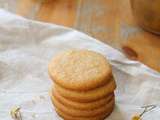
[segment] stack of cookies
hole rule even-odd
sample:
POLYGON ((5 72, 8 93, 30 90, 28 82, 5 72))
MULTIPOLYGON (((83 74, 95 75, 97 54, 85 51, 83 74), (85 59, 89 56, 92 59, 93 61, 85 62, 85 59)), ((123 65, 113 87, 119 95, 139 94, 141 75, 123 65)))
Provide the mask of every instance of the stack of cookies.
POLYGON ((92 51, 86 50, 71 50, 66 52, 65 52, 58 55, 54 57, 54 58, 49 65, 49 74, 54 83, 52 88, 51 97, 53 103, 55 107, 55 109, 60 116, 66 120, 102 120, 106 117, 110 115, 114 108, 115 101, 114 92, 116 86, 112 73, 111 67, 108 62, 104 56, 98 53, 92 51))

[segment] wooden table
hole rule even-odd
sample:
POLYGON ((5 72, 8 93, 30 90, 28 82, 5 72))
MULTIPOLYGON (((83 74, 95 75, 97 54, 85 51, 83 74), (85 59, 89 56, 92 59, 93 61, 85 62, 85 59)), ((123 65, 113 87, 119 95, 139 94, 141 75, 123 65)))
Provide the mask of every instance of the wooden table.
POLYGON ((118 49, 123 51, 129 58, 140 61, 154 69, 160 71, 160 37, 144 31, 136 25, 135 21, 132 15, 129 0, 18 0, 17 9, 17 14, 33 19, 41 21, 53 23, 62 25, 72 27, 79 30, 84 32, 98 39, 103 42, 107 43, 112 46, 118 49))

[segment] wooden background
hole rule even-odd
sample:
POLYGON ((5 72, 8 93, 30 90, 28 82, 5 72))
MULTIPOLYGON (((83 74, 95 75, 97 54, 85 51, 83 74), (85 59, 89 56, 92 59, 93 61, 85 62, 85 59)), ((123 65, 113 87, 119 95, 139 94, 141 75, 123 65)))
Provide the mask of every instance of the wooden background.
POLYGON ((16 13, 23 16, 28 18, 46 22, 58 24, 75 28, 88 34, 112 46, 113 47, 118 49, 124 52, 129 58, 140 61, 154 69, 160 71, 160 37, 144 31, 140 28, 137 25, 132 14, 130 6, 130 0, 18 0, 16 8, 16 13))

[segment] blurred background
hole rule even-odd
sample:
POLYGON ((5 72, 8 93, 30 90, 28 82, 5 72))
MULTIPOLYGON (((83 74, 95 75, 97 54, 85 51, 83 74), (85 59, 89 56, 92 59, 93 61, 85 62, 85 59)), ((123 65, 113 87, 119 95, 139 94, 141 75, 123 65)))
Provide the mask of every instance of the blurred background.
MULTIPOLYGON (((153 20, 154 16, 160 16, 160 8, 154 5, 160 5, 160 0, 154 0, 154 2, 150 0, 0 0, 0 7, 9 11, 15 13, 29 19, 31 19, 61 25, 74 28, 87 34, 123 52, 128 58, 139 61, 160 72, 160 39, 159 35, 154 34, 141 29, 146 27, 142 25, 147 19, 150 23, 153 21, 160 24, 160 18, 153 20), (143 19, 137 20, 136 16, 143 19), (157 10, 158 12, 153 11, 157 10)), ((154 26, 160 27, 158 24, 151 24, 151 27, 154 26)))

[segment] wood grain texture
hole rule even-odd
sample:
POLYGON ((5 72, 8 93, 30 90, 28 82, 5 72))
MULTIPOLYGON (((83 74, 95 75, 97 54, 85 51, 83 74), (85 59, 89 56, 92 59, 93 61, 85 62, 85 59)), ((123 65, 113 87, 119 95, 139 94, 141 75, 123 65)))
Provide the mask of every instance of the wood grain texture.
POLYGON ((19 14, 26 17, 30 17, 35 11, 33 11, 37 5, 38 4, 40 4, 40 1, 36 0, 18 0, 17 10, 16 10, 18 14, 19 14))
POLYGON ((37 14, 37 20, 48 22, 54 22, 55 24, 59 24, 71 27, 74 25, 76 15, 76 11, 78 4, 77 6, 78 1, 76 0, 49 0, 47 1, 42 3, 41 7, 37 14))
MULTIPOLYGON (((103 42, 107 43, 112 46, 120 50, 124 50, 124 54, 125 52, 129 57, 140 61, 156 70, 160 71, 160 42, 160 37, 144 31, 137 25, 132 14, 130 4, 130 0, 73 0, 46 0, 46 2, 40 3, 39 0, 22 0, 18 4, 18 13, 29 18, 31 18, 42 21, 54 23, 63 25, 75 28, 92 36, 98 39, 103 42), (30 17, 29 16, 33 10, 32 9, 39 4, 39 6, 35 12, 34 17, 30 17), (131 51, 127 52, 126 50, 131 50, 132 54, 128 54, 131 51), (120 49, 122 48, 130 48, 128 49, 120 49)), ((33 12, 32 15, 33 16, 33 12)))
POLYGON ((127 55, 131 58, 132 58, 133 54, 129 54, 125 49, 126 47, 130 49, 132 53, 133 52, 136 53, 136 57, 134 57, 135 60, 138 60, 152 68, 156 70, 160 71, 160 40, 159 36, 156 36, 152 34, 150 34, 146 32, 142 33, 144 34, 136 34, 136 35, 129 38, 127 42, 123 45, 124 53, 125 51, 127 55))

